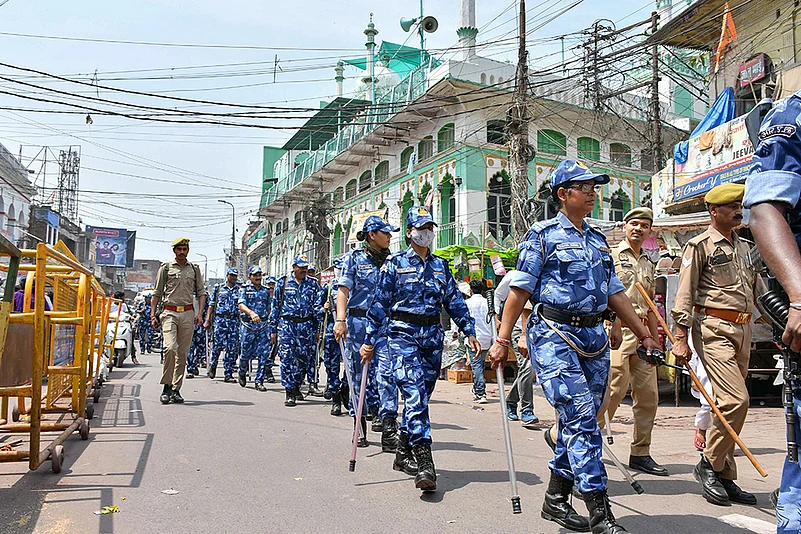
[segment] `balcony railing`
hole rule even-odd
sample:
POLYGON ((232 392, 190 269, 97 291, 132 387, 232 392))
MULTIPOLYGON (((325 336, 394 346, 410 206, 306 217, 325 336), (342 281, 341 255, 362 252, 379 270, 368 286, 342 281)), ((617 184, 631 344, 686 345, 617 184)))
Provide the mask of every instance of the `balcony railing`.
POLYGON ((458 222, 453 222, 451 223, 443 224, 437 227, 437 248, 444 248, 451 245, 457 245, 461 244, 461 228, 458 222))
POLYGON ((398 112, 407 104, 425 93, 426 87, 427 65, 422 65, 411 72, 394 87, 376 98, 376 105, 368 109, 368 115, 360 118, 360 122, 355 122, 346 126, 335 136, 318 149, 314 151, 288 175, 280 180, 262 196, 261 208, 267 206, 295 187, 308 177, 370 133, 379 125, 398 112))

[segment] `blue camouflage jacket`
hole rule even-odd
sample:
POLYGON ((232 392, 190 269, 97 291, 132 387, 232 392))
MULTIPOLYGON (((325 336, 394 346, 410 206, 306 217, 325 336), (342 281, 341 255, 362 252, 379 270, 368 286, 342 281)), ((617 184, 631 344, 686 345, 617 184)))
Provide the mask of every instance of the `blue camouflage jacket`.
POLYGON ((271 333, 277 333, 279 320, 283 317, 311 318, 316 329, 320 318, 319 305, 320 294, 319 285, 315 280, 307 276, 299 284, 293 275, 281 278, 276 285, 273 300, 275 304, 270 311, 269 326, 271 333))
POLYGON ((237 304, 243 304, 248 307, 251 311, 257 313, 262 320, 267 320, 270 314, 271 303, 271 299, 268 288, 263 285, 257 289, 250 281, 241 288, 238 295, 237 304))
POLYGON ((235 284, 231 289, 225 284, 216 284, 209 300, 209 304, 215 306, 214 315, 235 315, 239 313, 238 306, 239 297, 241 288, 235 284))

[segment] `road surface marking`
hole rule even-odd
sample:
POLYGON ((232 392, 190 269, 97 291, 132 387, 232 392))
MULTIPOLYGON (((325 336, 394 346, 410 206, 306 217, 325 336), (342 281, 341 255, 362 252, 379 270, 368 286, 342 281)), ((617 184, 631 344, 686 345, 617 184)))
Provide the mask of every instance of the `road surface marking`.
POLYGON ((731 514, 717 518, 722 522, 732 526, 746 529, 758 534, 775 534, 776 530, 776 524, 744 515, 738 514, 731 514))

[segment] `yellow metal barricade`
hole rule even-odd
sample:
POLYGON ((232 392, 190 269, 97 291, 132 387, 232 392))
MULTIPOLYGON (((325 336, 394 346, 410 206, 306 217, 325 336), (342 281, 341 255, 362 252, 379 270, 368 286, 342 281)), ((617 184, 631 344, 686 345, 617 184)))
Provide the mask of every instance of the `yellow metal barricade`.
MULTIPOLYGON (((17 360, 25 364, 28 382, 23 384, 0 382, 0 394, 6 407, 8 397, 18 397, 19 413, 29 412, 26 421, 0 423, 0 433, 29 433, 29 450, 0 451, 0 461, 18 461, 28 459, 30 469, 36 469, 49 458, 54 472, 60 471, 63 458, 63 442, 73 431, 80 430, 82 439, 88 439, 87 391, 94 386, 94 370, 96 366, 95 327, 103 323, 103 315, 96 310, 105 304, 105 297, 97 296, 103 292, 90 271, 80 264, 63 244, 53 247, 40 243, 35 250, 21 250, 21 257, 31 259, 35 263, 19 265, 19 270, 27 273, 22 313, 11 313, 6 324, 18 338, 13 346, 9 337, 0 355, 4 361, 14 351, 17 360), (50 444, 41 450, 41 432, 61 432, 50 444), (46 310, 45 288, 52 289, 52 309, 46 310), (30 399, 30 409, 26 411, 24 401, 30 399)), ((17 375, 12 382, 19 382, 21 377, 17 375)), ((7 269, 11 275, 11 263, 7 269)))

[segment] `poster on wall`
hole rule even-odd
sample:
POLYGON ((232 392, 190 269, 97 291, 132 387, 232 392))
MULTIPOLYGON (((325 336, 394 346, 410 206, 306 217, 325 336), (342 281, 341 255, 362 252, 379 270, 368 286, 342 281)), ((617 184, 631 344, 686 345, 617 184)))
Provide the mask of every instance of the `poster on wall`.
POLYGON ((382 210, 367 211, 353 214, 350 230, 347 242, 349 245, 358 243, 357 234, 363 227, 365 221, 369 216, 376 215, 382 218, 386 217, 387 209, 380 209, 382 210))
POLYGON ((128 232, 124 229, 107 228, 87 226, 86 232, 92 237, 90 247, 94 253, 96 265, 120 267, 125 267, 127 263, 128 232))
POLYGON ((744 181, 750 171, 751 159, 754 149, 748 137, 744 117, 740 117, 689 140, 688 159, 684 164, 676 164, 675 171, 674 202, 678 202, 685 199, 703 194, 720 184, 744 181))

